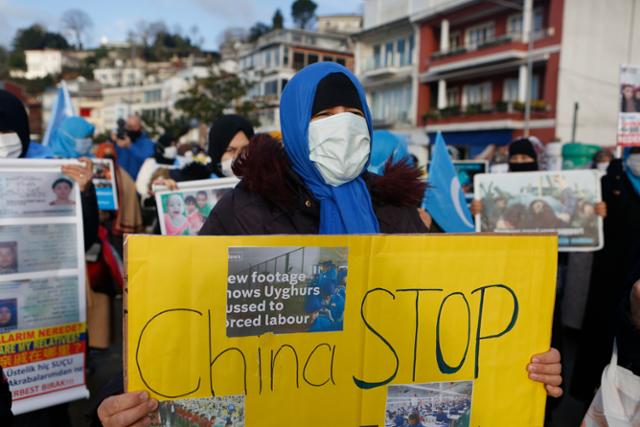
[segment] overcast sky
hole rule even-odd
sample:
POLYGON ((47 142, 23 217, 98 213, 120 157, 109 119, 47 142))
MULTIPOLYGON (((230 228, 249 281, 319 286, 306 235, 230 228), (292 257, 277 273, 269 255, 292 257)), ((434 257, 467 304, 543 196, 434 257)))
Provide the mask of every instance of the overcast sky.
MULTIPOLYGON (((289 15, 292 0, 93 0, 0 0, 0 44, 9 46, 16 30, 37 22, 42 24, 51 30, 61 31, 60 18, 65 10, 77 8, 88 13, 93 22, 89 46, 96 46, 104 36, 111 41, 124 41, 128 30, 141 20, 152 21, 162 20, 172 29, 178 24, 186 34, 195 24, 204 40, 204 47, 208 49, 217 49, 219 35, 223 29, 232 26, 249 27, 258 20, 269 23, 275 10, 279 7, 285 17, 285 25, 289 27, 292 23, 289 15)), ((316 0, 318 14, 354 13, 361 12, 362 0, 316 0)))

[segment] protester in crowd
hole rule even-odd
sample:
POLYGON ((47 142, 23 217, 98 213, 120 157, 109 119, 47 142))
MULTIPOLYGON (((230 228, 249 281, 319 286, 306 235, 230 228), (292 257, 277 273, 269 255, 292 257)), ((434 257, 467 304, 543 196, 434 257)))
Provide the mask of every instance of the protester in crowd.
POLYGON ((254 130, 250 121, 240 115, 229 114, 221 117, 214 121, 209 131, 207 153, 208 163, 195 161, 188 164, 179 170, 169 171, 169 178, 155 180, 154 184, 162 184, 171 189, 177 189, 176 182, 188 181, 220 177, 233 177, 232 164, 239 155, 243 148, 249 144, 249 140, 254 136, 254 130))
POLYGON ((49 158, 53 156, 49 149, 36 142, 30 141, 30 133, 29 122, 26 110, 22 102, 14 95, 7 91, 0 89, 0 158, 49 158))
POLYGON ((130 176, 135 181, 139 171, 146 159, 154 156, 155 150, 155 144, 142 129, 142 125, 140 117, 136 115, 130 115, 127 120, 125 129, 126 131, 124 135, 118 135, 117 131, 112 134, 112 139, 116 144, 116 151, 119 164, 130 176))
MULTIPOLYGON (((234 172, 243 179, 234 189, 228 192, 214 208, 201 231, 201 235, 306 234, 423 233, 427 231, 417 212, 425 188, 418 170, 403 175, 405 181, 389 185, 390 172, 378 177, 366 172, 370 151, 371 117, 362 86, 346 68, 334 63, 319 63, 307 67, 290 80, 282 96, 280 110, 284 147, 266 135, 250 143, 233 166, 234 172)), ((107 398, 97 411, 102 421, 107 426, 129 425, 143 418, 157 407, 157 401, 144 394, 132 392, 107 398)), ((545 383, 548 394, 561 395, 560 357, 556 349, 533 357, 536 362, 529 365, 530 377, 545 383)), ((411 168, 405 164, 390 165, 386 168, 411 168)))
POLYGON ((155 171, 161 167, 168 168, 173 167, 176 163, 178 151, 177 146, 177 139, 170 133, 164 133, 158 140, 155 146, 155 155, 146 159, 138 173, 135 183, 137 192, 143 200, 151 196, 150 186, 152 177, 155 171))
POLYGON ((594 155, 592 167, 604 173, 606 173, 608 167, 610 163, 614 158, 613 154, 607 150, 600 150, 594 155))
POLYGON ((640 179, 640 148, 636 147, 626 150, 625 158, 612 160, 602 181, 602 196, 607 205, 607 216, 604 221, 604 248, 594 254, 589 293, 580 345, 577 355, 571 390, 572 395, 586 403, 591 401, 600 382, 602 370, 610 361, 617 320, 620 310, 619 301, 629 298, 629 283, 634 271, 640 264, 640 179))
POLYGON ((135 184, 127 172, 119 166, 118 160, 117 149, 112 142, 103 142, 97 146, 96 153, 96 157, 110 159, 114 161, 115 178, 118 197, 118 209, 115 214, 115 218, 111 218, 111 223, 109 228, 112 235, 116 237, 115 246, 118 252, 122 253, 122 237, 128 233, 138 233, 143 231, 143 222, 135 184))
POLYGON ((3 371, 2 367, 0 367, 0 425, 10 427, 13 425, 13 415, 11 411, 12 401, 12 397, 8 381, 3 371))

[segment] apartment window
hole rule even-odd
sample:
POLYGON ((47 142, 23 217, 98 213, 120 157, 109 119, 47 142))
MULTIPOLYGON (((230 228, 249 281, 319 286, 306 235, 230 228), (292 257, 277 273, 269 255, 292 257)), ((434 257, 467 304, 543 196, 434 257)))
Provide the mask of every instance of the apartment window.
POLYGON ((407 61, 405 49, 406 39, 402 38, 403 39, 398 39, 396 43, 396 50, 398 57, 398 61, 400 66, 404 66, 407 65, 407 61))
POLYGON ((531 98, 532 100, 536 100, 542 98, 540 95, 540 76, 536 74, 535 73, 532 77, 531 86, 531 98))
POLYGON ((461 35, 460 31, 454 31, 456 32, 451 32, 449 35, 449 48, 450 50, 454 50, 462 47, 462 44, 461 35))
POLYGON ((289 64, 289 49, 286 45, 284 48, 283 61, 283 66, 288 66, 289 64))
POLYGON ((323 59, 321 59, 325 62, 332 62, 334 61, 334 57, 330 56, 323 56, 323 59))
POLYGON ((305 66, 304 61, 305 63, 305 57, 304 53, 298 52, 294 52, 293 57, 293 68, 297 70, 301 69, 305 66))
POLYGON ((516 78, 509 78, 504 80, 503 95, 503 101, 508 102, 513 102, 518 101, 519 87, 519 80, 516 78))
POLYGON ((491 105, 492 101, 492 87, 491 82, 487 82, 479 84, 465 85, 463 91, 463 106, 476 105, 491 105))
POLYGON ((458 106, 460 103, 460 92, 458 87, 454 87, 452 88, 447 88, 446 94, 447 102, 447 106, 458 106))
POLYGON ((374 120, 379 121, 396 121, 409 122, 409 110, 411 103, 411 85, 401 85, 378 91, 372 92, 372 103, 374 120))
MULTIPOLYGON (((520 13, 509 16, 507 20, 507 33, 511 35, 521 35, 523 28, 523 15, 520 13)), ((534 22, 534 33, 538 33, 542 31, 544 23, 543 9, 541 8, 534 9, 534 14, 533 18, 534 22)))
POLYGON ((381 65, 381 46, 379 45, 374 45, 373 49, 374 67, 375 68, 379 68, 381 65))
POLYGON ((288 83, 288 79, 281 79, 281 94, 284 89, 287 83, 288 83))
POLYGON ((412 35, 410 35, 408 39, 409 48, 408 53, 408 63, 410 66, 413 62, 413 58, 415 45, 414 36, 412 35))
POLYGON ((264 95, 266 96, 277 95, 278 87, 278 83, 277 79, 272 81, 268 81, 264 83, 264 95))
POLYGON ((271 66, 271 53, 272 52, 268 51, 265 54, 265 66, 266 68, 270 68, 271 66))
POLYGON ((161 90, 160 89, 156 90, 144 91, 144 102, 147 103, 157 102, 161 101, 161 90))
POLYGON ((311 64, 318 62, 318 55, 316 54, 308 54, 308 59, 307 63, 308 65, 311 64))
POLYGON ((346 66, 346 60, 343 58, 338 58, 337 57, 336 62, 339 64, 343 66, 346 66))
POLYGON ((385 48, 385 61, 384 63, 385 67, 389 67, 394 65, 393 62, 394 49, 393 48, 393 42, 387 42, 385 48))
POLYGON ((495 32, 494 22, 488 22, 469 28, 466 32, 466 46, 473 49, 486 43, 493 40, 495 32))
POLYGON ((281 49, 277 48, 273 50, 274 56, 274 65, 275 67, 279 67, 280 65, 280 50, 281 49))

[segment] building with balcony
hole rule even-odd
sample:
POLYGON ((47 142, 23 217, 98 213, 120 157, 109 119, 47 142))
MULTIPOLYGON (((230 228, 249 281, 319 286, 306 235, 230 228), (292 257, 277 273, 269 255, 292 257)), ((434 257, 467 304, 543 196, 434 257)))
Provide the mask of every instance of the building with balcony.
POLYGON ((365 89, 372 113, 375 129, 388 129, 395 132, 405 134, 411 143, 426 144, 427 139, 422 128, 418 128, 417 114, 418 72, 418 42, 419 27, 410 21, 410 16, 428 5, 428 0, 417 1, 403 0, 391 2, 380 0, 365 0, 363 30, 353 35, 355 62, 355 72, 365 89))
POLYGON ((282 92, 287 82, 297 71, 310 64, 322 61, 333 61, 353 70, 353 56, 350 39, 346 34, 312 32, 295 29, 283 29, 270 32, 262 36, 255 43, 247 43, 239 47, 235 55, 239 68, 239 73, 252 84, 246 98, 250 99, 259 106, 258 117, 261 125, 259 130, 264 131, 279 130, 280 126, 279 113, 279 103, 282 92))
MULTIPOLYGON (((530 89, 531 112, 528 124, 531 133, 546 143, 556 138, 564 142, 570 141, 575 102, 579 107, 576 125, 576 139, 583 142, 612 146, 615 142, 618 106, 618 71, 621 64, 640 60, 640 52, 630 49, 629 42, 640 43, 640 30, 631 28, 632 0, 622 0, 613 3, 594 0, 522 0, 509 2, 494 0, 451 0, 432 5, 411 17, 412 22, 419 26, 420 37, 418 107, 416 120, 425 126, 430 135, 442 130, 448 143, 466 147, 469 154, 476 154, 489 144, 505 144, 525 132, 525 103, 530 89), (530 77, 526 65, 531 57, 532 72, 530 77)), ((640 20, 640 9, 634 11, 640 20)))

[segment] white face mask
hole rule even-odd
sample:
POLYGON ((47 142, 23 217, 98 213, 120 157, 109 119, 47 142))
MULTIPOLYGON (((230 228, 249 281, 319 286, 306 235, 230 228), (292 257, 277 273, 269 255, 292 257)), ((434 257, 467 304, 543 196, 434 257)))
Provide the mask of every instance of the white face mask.
POLYGON ((0 158, 18 158, 22 152, 22 144, 20 139, 17 133, 0 133, 0 158))
POLYGON ((598 162, 597 164, 596 162, 596 167, 599 171, 606 172, 609 165, 609 162, 598 162))
POLYGON ((232 158, 228 159, 221 162, 221 170, 222 174, 226 177, 234 177, 236 176, 233 171, 232 169, 233 161, 236 159, 232 158))
POLYGON ((90 138, 74 138, 75 144, 75 151, 81 155, 86 155, 90 152, 92 144, 92 139, 90 138))
POLYGON ((311 122, 308 129, 309 140, 310 160, 314 162, 316 167, 326 183, 336 187, 351 181, 360 176, 369 158, 370 150, 370 136, 366 120, 358 115, 346 112, 338 114, 311 122))
POLYGON ((636 176, 636 177, 640 177, 640 154, 630 154, 627 160, 627 165, 629 168, 632 174, 636 176))
POLYGON ((163 153, 163 157, 167 159, 175 159, 177 156, 177 147, 175 146, 169 146, 164 148, 163 153))

